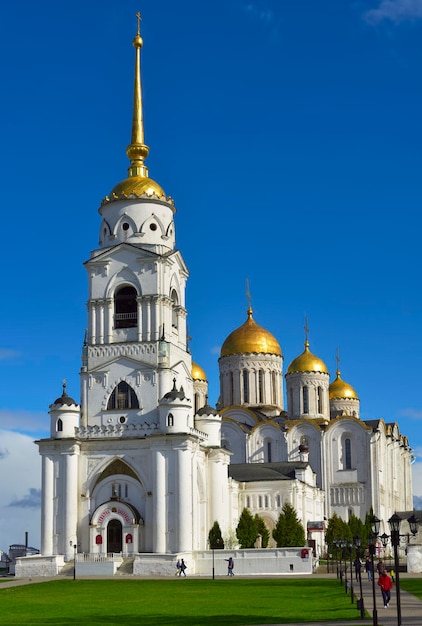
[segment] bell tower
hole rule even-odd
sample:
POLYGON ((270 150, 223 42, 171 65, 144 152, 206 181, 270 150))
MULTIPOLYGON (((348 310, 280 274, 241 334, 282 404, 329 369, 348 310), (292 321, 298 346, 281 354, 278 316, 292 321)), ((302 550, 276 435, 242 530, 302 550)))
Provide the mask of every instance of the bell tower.
MULTIPOLYGON (((127 178, 115 185, 110 194, 104 198, 99 209, 101 220, 98 249, 94 250, 85 265, 88 275, 89 288, 88 311, 88 328, 83 349, 81 377, 81 430, 87 434, 92 429, 106 429, 109 434, 117 432, 124 436, 139 435, 145 421, 154 429, 161 430, 158 409, 159 400, 172 389, 174 377, 178 387, 183 386, 187 398, 192 399, 191 359, 187 346, 185 292, 188 270, 179 251, 175 248, 174 201, 167 196, 160 185, 149 177, 146 161, 149 151, 144 139, 141 72, 141 50, 143 42, 140 32, 140 17, 138 13, 138 29, 133 41, 135 52, 135 66, 133 112, 131 142, 126 150, 130 163, 127 178)), ((192 409, 185 427, 193 425, 192 409)))

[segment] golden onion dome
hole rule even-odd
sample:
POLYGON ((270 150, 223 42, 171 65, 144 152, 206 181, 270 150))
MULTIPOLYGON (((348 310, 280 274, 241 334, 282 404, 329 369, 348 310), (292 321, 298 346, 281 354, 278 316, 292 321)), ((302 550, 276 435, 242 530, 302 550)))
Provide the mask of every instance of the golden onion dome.
POLYGON ((328 369, 324 362, 314 354, 310 352, 309 347, 309 343, 307 340, 305 343, 305 348, 304 352, 292 361, 289 366, 286 373, 289 374, 300 372, 319 372, 328 374, 328 369))
POLYGON ((199 365, 194 362, 192 362, 192 372, 191 370, 193 380, 196 381, 207 381, 206 373, 205 372, 199 365))
POLYGON ((161 186, 149 177, 139 176, 130 176, 116 185, 112 190, 111 195, 113 198, 128 197, 132 195, 138 197, 145 195, 148 196, 156 196, 159 198, 165 197, 165 193, 161 186))
POLYGON ((336 373, 336 378, 329 386, 329 399, 352 399, 359 400, 358 396, 354 388, 350 385, 341 379, 340 372, 338 369, 336 373))
POLYGON ((248 317, 245 323, 234 331, 227 337, 222 346, 220 356, 223 357, 235 354, 245 354, 249 353, 282 355, 281 349, 279 344, 275 337, 268 331, 259 325, 253 320, 251 307, 249 307, 247 313, 248 317))

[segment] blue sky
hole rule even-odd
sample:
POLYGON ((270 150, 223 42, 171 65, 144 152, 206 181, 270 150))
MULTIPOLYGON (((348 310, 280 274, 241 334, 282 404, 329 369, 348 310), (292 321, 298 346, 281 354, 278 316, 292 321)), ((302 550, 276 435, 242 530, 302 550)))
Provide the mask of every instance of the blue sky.
POLYGON ((396 421, 415 451, 414 494, 422 499, 422 408, 420 381, 422 296, 420 287, 422 190, 420 172, 422 91, 421 82, 422 0, 321 1, 247 0, 110 2, 32 3, 25 1, 4 6, 0 37, 3 96, 0 102, 3 239, 1 249, 3 304, 0 310, 0 549, 23 540, 28 529, 32 546, 39 546, 40 462, 32 440, 49 434, 48 406, 61 392, 62 378, 67 378, 69 395, 79 397, 80 355, 86 321, 87 281, 83 264, 98 241, 100 201, 126 174, 128 163, 124 150, 130 139, 134 52, 131 44, 136 28, 135 12, 141 10, 144 45, 142 52, 145 130, 150 174, 176 200, 176 241, 190 269, 187 297, 192 356, 208 373, 211 404, 218 399, 218 353, 224 338, 246 319, 245 279, 249 279, 255 320, 278 337, 286 365, 303 350, 305 314, 308 318, 311 348, 335 375, 335 351, 340 350, 342 377, 355 387, 361 399, 361 418, 396 421))

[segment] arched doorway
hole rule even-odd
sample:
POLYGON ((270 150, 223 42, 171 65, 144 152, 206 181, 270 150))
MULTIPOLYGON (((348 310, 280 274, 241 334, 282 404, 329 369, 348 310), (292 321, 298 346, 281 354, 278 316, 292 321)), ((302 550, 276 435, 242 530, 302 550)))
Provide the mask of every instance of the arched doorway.
POLYGON ((120 521, 116 519, 111 519, 107 526, 107 553, 118 553, 122 552, 122 525, 120 521))

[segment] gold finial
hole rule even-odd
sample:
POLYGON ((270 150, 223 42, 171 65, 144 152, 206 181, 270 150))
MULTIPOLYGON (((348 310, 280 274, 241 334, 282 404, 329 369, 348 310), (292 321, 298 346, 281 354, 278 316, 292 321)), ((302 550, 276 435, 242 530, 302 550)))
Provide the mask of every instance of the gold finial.
POLYGON ((309 346, 309 335, 308 318, 306 314, 305 315, 304 321, 305 339, 305 348, 308 348, 309 346))
POLYGON ((249 317, 253 316, 252 315, 251 297, 249 289, 249 281, 247 277, 246 279, 246 295, 248 302, 248 308, 247 312, 249 317))
POLYGON ((136 14, 137 20, 137 33, 133 40, 133 44, 135 48, 135 67, 134 90, 133 113, 132 125, 131 144, 126 148, 126 153, 131 162, 128 172, 130 177, 136 176, 143 177, 148 177, 148 169, 144 162, 148 155, 149 151, 148 147, 144 142, 144 133, 142 103, 141 69, 140 56, 140 50, 143 44, 142 38, 140 34, 140 28, 141 16, 139 12, 136 14))

